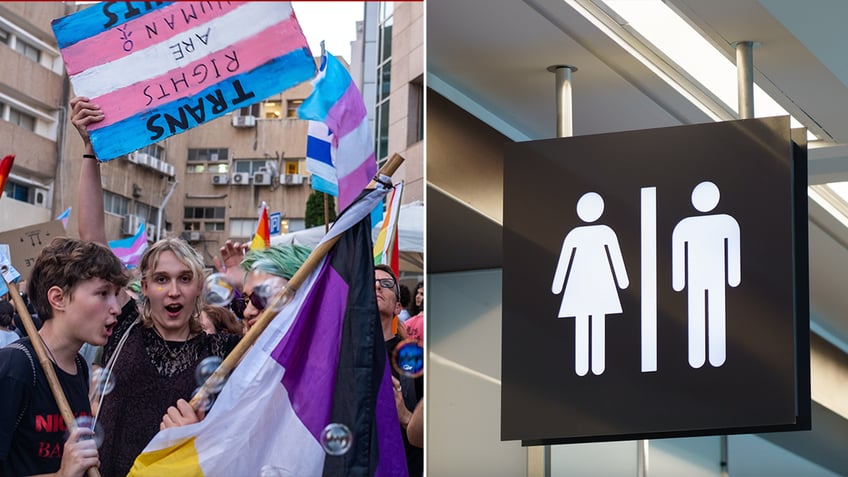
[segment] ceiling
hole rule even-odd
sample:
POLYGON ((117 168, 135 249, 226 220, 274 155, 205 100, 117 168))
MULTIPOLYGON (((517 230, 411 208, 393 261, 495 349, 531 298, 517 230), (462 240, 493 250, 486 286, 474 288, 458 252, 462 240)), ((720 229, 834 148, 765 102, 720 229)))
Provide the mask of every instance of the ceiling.
MULTIPOLYGON (((574 136, 710 122, 710 117, 573 8, 566 0, 426 0, 427 86, 513 141, 544 139, 556 136, 555 77, 547 67, 566 64, 578 67, 572 78, 572 115, 574 136)), ((845 53, 848 31, 843 24, 848 15, 848 2, 841 0, 666 0, 667 4, 680 13, 735 63, 735 41, 754 41, 755 83, 820 139, 809 144, 809 184, 848 180, 848 57, 845 53)), ((500 247, 481 247, 478 243, 499 244, 502 216, 490 211, 499 208, 503 197, 481 197, 449 183, 434 183, 428 167, 428 273, 500 266, 500 247), (457 235, 458 225, 471 232, 457 235), (475 254, 461 254, 456 250, 476 250, 475 254)), ((810 266, 811 304, 815 330, 848 353, 848 295, 843 284, 848 283, 848 228, 811 201, 810 208, 810 266)), ((567 0, 585 6, 590 0, 567 0)))

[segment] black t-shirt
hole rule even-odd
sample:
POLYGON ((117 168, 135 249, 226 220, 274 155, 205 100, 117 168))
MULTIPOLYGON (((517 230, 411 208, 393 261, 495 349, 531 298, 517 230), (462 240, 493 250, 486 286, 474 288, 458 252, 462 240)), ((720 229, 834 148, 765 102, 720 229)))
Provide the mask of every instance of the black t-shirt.
MULTIPOLYGON (((418 402, 423 398, 424 390, 423 375, 416 378, 412 378, 401 374, 395 368, 395 366, 391 366, 392 375, 400 381, 404 402, 408 410, 413 411, 418 402)), ((401 432, 403 438, 406 456, 409 477, 419 477, 423 475, 423 449, 412 445, 408 439, 404 428, 401 432)), ((395 349, 403 340, 400 336, 396 335, 385 342, 388 357, 390 360, 395 349)))
MULTIPOLYGON (((55 472, 59 469, 66 435, 66 426, 29 338, 24 338, 0 350, 0 422, 0 477, 31 475, 55 472)), ((67 373, 54 364, 54 369, 74 416, 91 415, 88 393, 89 387, 88 368, 79 353, 76 357, 77 373, 73 375, 67 373)))

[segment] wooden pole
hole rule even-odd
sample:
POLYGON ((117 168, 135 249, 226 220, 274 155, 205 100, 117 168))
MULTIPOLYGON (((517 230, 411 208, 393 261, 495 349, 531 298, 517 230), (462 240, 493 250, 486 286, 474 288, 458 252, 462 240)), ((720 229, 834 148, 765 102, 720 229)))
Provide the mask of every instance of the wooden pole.
MULTIPOLYGON (((201 402, 205 401, 210 395, 209 389, 217 386, 225 380, 246 353, 283 307, 295 294, 298 289, 326 255, 338 241, 340 237, 338 236, 321 244, 313 250, 285 287, 276 294, 260 315, 256 322, 240 340, 236 346, 201 387, 190 401, 190 405, 197 410, 201 402)), ((379 171, 378 175, 391 176, 403 162, 404 158, 398 154, 394 154, 379 171)), ((372 180, 366 188, 373 188, 376 184, 376 180, 372 180)))
MULTIPOLYGON (((37 330, 15 283, 6 283, 9 293, 35 351, 39 361, 45 373, 50 388, 69 433, 77 427, 74 416, 57 376, 44 344, 37 330)), ((101 477, 97 467, 92 467, 87 470, 88 477, 101 477)))
POLYGON ((327 193, 322 193, 323 199, 323 208, 325 227, 325 235, 329 230, 329 202, 327 193))

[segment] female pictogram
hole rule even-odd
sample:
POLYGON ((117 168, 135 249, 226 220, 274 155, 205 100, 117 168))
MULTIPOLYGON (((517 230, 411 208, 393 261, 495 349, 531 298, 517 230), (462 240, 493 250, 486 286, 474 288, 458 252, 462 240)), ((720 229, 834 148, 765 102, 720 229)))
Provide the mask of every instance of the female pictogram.
MULTIPOLYGON (((552 293, 558 294, 564 291, 558 318, 575 317, 575 372, 582 377, 588 373, 590 360, 590 322, 591 326, 591 369, 596 376, 602 374, 605 368, 605 315, 622 313, 618 289, 626 289, 629 284, 617 235, 609 226, 599 224, 575 227, 564 239, 552 286, 552 293)), ((577 216, 586 223, 592 223, 599 219, 604 210, 604 202, 601 196, 593 191, 585 194, 577 201, 577 216)))

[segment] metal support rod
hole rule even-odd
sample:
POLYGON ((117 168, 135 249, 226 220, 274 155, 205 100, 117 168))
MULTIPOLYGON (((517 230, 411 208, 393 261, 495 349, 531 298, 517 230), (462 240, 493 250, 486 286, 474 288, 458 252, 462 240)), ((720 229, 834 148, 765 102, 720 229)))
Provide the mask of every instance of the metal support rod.
POLYGON ((174 191, 178 181, 174 180, 171 184, 170 190, 167 193, 165 197, 160 205, 157 213, 156 236, 156 241, 160 240, 162 234, 161 230, 162 226, 162 217, 164 208, 168 202, 171 196, 174 191))
POLYGON ((637 440, 637 477, 648 477, 649 465, 649 440, 637 440))
POLYGON ((725 436, 720 436, 720 477, 729 477, 728 462, 728 436, 724 435, 725 436))
POLYGON ((747 119, 754 118, 754 99, 753 95, 754 87, 753 50, 754 46, 754 42, 750 41, 741 41, 736 44, 737 83, 738 89, 738 107, 740 119, 747 119))
POLYGON ((556 115, 557 127, 556 131, 557 137, 570 137, 573 133, 572 110, 572 92, 571 81, 572 73, 577 71, 576 67, 568 65, 553 65, 547 68, 547 70, 556 74, 556 115))

